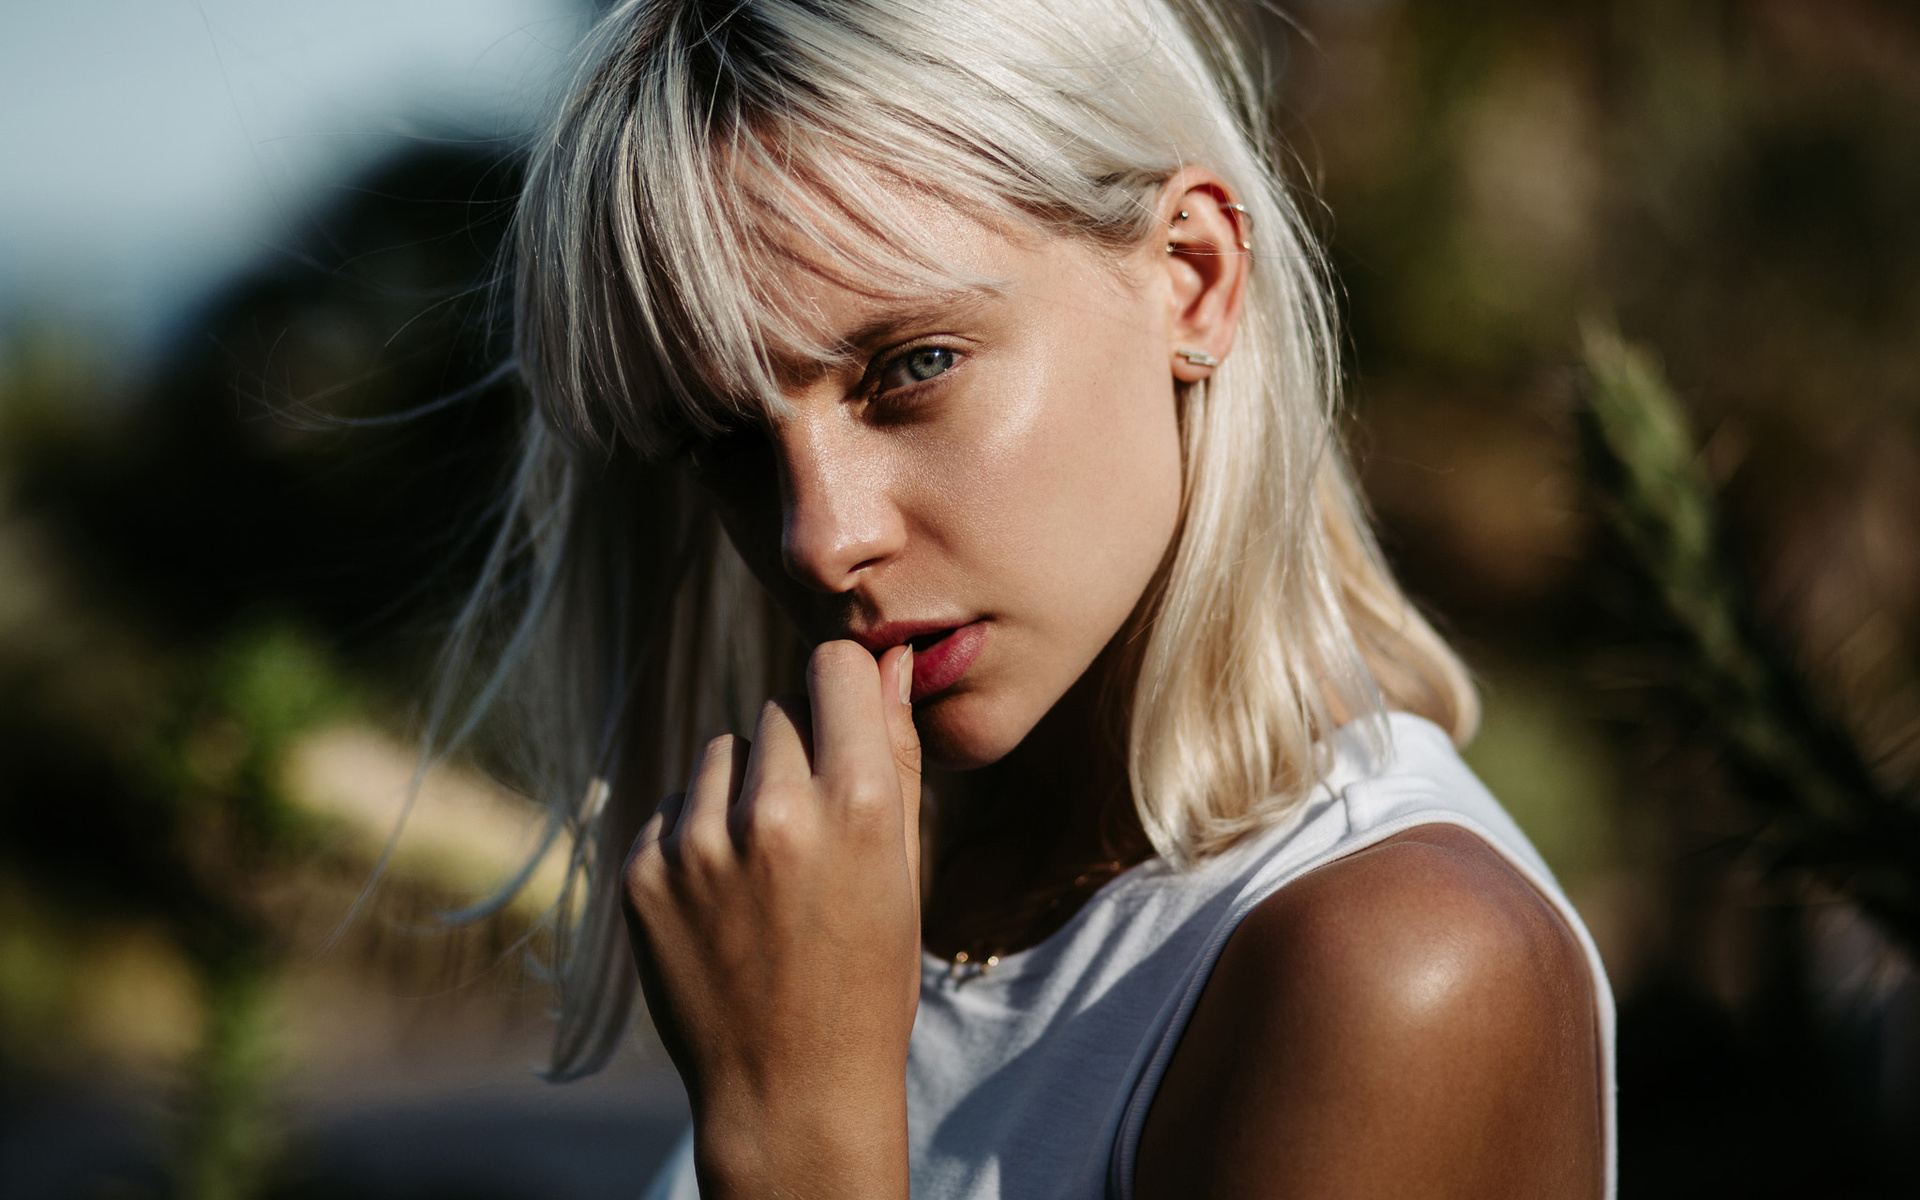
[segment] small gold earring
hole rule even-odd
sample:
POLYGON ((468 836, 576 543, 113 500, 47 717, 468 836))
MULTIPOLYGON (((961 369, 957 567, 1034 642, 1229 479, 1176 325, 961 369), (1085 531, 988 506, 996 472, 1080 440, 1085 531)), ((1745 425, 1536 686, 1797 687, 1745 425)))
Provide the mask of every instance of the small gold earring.
POLYGON ((1204 351, 1189 349, 1175 349, 1176 355, 1183 358, 1191 365, 1208 368, 1216 367, 1221 364, 1219 359, 1204 351))

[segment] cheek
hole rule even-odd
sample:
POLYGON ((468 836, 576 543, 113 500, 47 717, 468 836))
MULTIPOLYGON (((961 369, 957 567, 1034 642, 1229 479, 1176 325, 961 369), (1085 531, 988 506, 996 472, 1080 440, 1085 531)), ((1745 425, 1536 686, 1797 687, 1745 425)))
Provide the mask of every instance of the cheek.
POLYGON ((1084 667, 1126 619, 1159 565, 1177 525, 1182 481, 1181 455, 1171 376, 1135 325, 1091 321, 1065 327, 1021 357, 1022 367, 993 380, 995 421, 945 451, 967 469, 947 475, 947 510, 963 519, 1002 580, 1020 594, 1006 598, 1060 650, 1084 667))

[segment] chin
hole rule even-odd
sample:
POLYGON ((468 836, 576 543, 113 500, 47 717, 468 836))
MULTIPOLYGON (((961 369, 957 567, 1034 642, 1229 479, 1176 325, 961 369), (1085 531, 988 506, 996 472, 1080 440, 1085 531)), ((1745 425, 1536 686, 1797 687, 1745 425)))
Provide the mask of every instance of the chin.
POLYGON ((915 721, 921 740, 923 757, 928 765, 950 770, 968 770, 991 765, 1015 749, 1038 721, 1021 719, 1012 714, 1013 705, 977 692, 965 691, 931 698, 916 707, 915 721))

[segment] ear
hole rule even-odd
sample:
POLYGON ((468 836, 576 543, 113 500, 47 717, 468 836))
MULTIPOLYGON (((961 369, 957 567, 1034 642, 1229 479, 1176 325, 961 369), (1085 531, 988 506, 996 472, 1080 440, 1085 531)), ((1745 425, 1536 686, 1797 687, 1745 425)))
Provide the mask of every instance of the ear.
POLYGON ((1251 258, 1251 222, 1217 174, 1191 166, 1178 172, 1161 188, 1156 209, 1165 241, 1155 243, 1170 281, 1167 354, 1175 380, 1193 383, 1209 377, 1232 348, 1243 306, 1251 258))

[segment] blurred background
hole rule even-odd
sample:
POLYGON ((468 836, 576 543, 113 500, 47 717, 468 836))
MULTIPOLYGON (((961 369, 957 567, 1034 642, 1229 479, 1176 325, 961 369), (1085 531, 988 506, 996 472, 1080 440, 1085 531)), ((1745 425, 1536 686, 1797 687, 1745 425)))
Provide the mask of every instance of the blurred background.
MULTIPOLYGON (((549 856, 516 903, 479 921, 448 921, 540 847, 539 819, 469 766, 435 771, 390 847, 413 770, 420 686, 478 551, 517 411, 501 362, 494 255, 519 175, 515 150, 593 12, 588 0, 104 0, 12 12, 0 62, 0 612, 0 1192, 11 1200, 116 1197, 632 1197, 685 1114, 677 1085, 647 1034, 600 1079, 559 1088, 538 1081, 549 998, 537 966, 560 868, 549 856), (411 421, 380 420, 452 396, 411 421)), ((1348 324, 1352 439, 1390 557, 1483 680, 1488 716, 1469 757, 1545 852, 1597 936, 1619 998, 1623 1196, 1914 1196, 1920 1184, 1920 807, 1920 10, 1901 0, 1315 0, 1248 16, 1279 68, 1275 119, 1332 253, 1348 324)))

